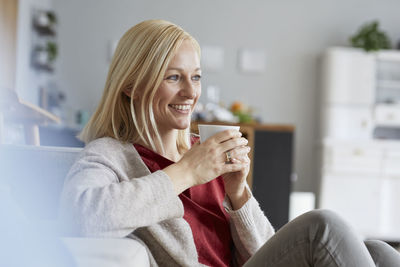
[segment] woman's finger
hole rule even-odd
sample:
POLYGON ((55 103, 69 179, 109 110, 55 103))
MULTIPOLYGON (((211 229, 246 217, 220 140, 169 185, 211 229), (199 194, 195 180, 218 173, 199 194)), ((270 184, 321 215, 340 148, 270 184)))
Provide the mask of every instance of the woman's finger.
POLYGON ((240 146, 242 147, 238 147, 232 150, 230 150, 231 157, 234 159, 240 159, 246 157, 247 155, 250 151, 250 147, 248 146, 240 146))
POLYGON ((243 163, 239 162, 241 163, 229 164, 224 164, 224 166, 222 168, 222 174, 233 172, 237 172, 242 170, 246 168, 248 164, 249 163, 243 163))
POLYGON ((223 160, 222 162, 227 163, 232 163, 243 162, 245 163, 250 161, 248 154, 250 151, 250 147, 246 146, 241 146, 229 151, 224 152, 222 157, 220 157, 224 159, 223 160))
POLYGON ((245 164, 249 165, 250 163, 250 159, 248 157, 244 157, 242 158, 238 158, 240 159, 235 158, 231 160, 231 163, 234 164, 239 164, 237 163, 245 164))
POLYGON ((209 138, 206 141, 217 143, 221 143, 233 138, 238 138, 242 136, 242 133, 236 130, 226 130, 221 132, 220 132, 209 138))
POLYGON ((229 151, 239 147, 245 146, 248 144, 248 140, 245 138, 241 137, 239 138, 234 138, 226 141, 220 144, 220 149, 222 149, 222 151, 229 151))

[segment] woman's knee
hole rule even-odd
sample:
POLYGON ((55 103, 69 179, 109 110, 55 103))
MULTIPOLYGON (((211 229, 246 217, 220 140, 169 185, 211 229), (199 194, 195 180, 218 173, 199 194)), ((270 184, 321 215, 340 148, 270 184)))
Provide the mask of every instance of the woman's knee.
POLYGON ((343 220, 338 214, 333 211, 324 209, 317 209, 319 210, 314 210, 306 213, 302 215, 303 224, 304 223, 310 226, 313 231, 320 230, 324 231, 328 230, 335 233, 342 234, 348 234, 353 233, 353 230, 348 223, 343 220))
POLYGON ((330 210, 325 210, 321 209, 311 211, 302 215, 300 219, 302 220, 301 224, 306 226, 309 240, 315 245, 318 246, 321 244, 335 244, 331 246, 334 247, 339 243, 347 243, 351 244, 357 241, 362 245, 362 240, 356 233, 352 227, 348 224, 336 213, 330 210))
POLYGON ((341 217, 336 213, 330 210, 324 209, 316 209, 318 210, 313 210, 302 215, 302 217, 303 215, 305 220, 309 221, 309 223, 316 223, 325 225, 328 224, 345 224, 345 223, 341 217))

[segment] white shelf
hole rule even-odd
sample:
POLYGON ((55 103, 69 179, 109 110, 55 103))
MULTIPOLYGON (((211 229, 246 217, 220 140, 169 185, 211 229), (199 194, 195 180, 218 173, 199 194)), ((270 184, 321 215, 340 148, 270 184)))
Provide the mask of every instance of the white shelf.
POLYGON ((379 80, 377 83, 377 87, 379 88, 392 89, 396 90, 400 90, 400 81, 396 80, 379 80))
POLYGON ((344 147, 344 148, 348 147, 357 146, 364 147, 372 149, 392 149, 398 151, 400 151, 400 142, 399 142, 395 140, 377 139, 364 140, 356 139, 349 139, 345 140, 335 139, 324 138, 321 143, 322 146, 329 147, 344 147))
POLYGON ((399 50, 384 50, 377 52, 377 60, 384 61, 396 61, 400 63, 400 55, 399 50))
POLYGON ((400 123, 398 122, 388 122, 384 123, 380 122, 376 122, 374 126, 377 127, 395 128, 400 128, 400 123))

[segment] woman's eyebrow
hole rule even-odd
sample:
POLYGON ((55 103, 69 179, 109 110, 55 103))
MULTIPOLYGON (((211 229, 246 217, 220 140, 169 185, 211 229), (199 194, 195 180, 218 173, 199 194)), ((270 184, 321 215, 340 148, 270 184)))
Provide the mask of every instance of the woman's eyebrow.
MULTIPOLYGON (((167 68, 167 70, 174 70, 183 71, 184 69, 183 68, 175 67, 169 67, 171 68, 167 68)), ((195 71, 199 71, 202 69, 199 67, 195 69, 195 71)))

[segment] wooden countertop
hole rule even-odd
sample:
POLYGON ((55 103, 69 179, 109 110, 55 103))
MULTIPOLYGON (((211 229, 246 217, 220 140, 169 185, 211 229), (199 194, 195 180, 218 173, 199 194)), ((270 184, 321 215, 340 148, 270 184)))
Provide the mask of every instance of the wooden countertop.
POLYGON ((192 123, 191 127, 194 127, 199 124, 223 125, 231 125, 243 127, 250 127, 256 130, 264 130, 282 132, 294 132, 295 130, 295 126, 291 125, 283 124, 271 124, 251 123, 239 123, 223 122, 215 121, 211 122, 199 121, 192 121, 192 123))

